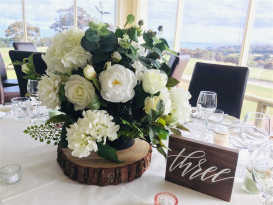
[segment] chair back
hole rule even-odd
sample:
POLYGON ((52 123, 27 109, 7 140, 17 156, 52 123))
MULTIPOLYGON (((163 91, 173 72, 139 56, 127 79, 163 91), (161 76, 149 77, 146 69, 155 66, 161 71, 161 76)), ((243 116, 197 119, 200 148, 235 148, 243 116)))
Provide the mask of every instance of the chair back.
POLYGON ((192 106, 196 106, 197 101, 200 91, 213 91, 217 93, 218 109, 222 110, 226 113, 235 117, 240 118, 241 110, 245 92, 249 71, 250 70, 246 67, 230 66, 226 65, 214 64, 203 63, 197 62, 190 82, 189 91, 193 97, 189 100, 192 106))
MULTIPOLYGON (((41 57, 43 53, 38 52, 20 51, 10 50, 9 53, 9 55, 13 64, 14 64, 14 62, 18 61, 22 62, 24 58, 28 58, 31 54, 35 54, 33 56, 34 65, 35 65, 36 72, 42 75, 45 74, 46 68, 46 64, 41 57)), ((14 65, 14 67, 18 81, 19 86, 20 90, 20 95, 24 97, 27 92, 27 79, 24 78, 25 74, 23 73, 21 69, 21 65, 14 65)))
POLYGON ((170 55, 170 59, 169 57, 168 65, 171 69, 171 74, 172 76, 174 72, 176 67, 179 63, 179 53, 175 54, 177 55, 171 54, 170 55))
POLYGON ((5 101, 4 97, 5 98, 4 94, 4 90, 1 78, 0 79, 0 104, 4 104, 4 99, 5 101))
POLYGON ((33 43, 31 42, 13 42, 13 46, 15 50, 24 51, 29 51, 36 52, 37 50, 33 43))
POLYGON ((2 81, 7 79, 7 76, 6 67, 3 59, 1 53, 0 54, 0 71, 1 79, 2 81))

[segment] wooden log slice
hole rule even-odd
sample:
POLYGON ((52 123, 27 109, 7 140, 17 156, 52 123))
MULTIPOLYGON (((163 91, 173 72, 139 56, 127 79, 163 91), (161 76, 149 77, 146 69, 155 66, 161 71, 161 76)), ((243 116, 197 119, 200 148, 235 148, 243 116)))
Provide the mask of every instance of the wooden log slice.
POLYGON ((57 160, 65 175, 74 180, 84 184, 104 186, 107 185, 114 185, 131 181, 135 179, 140 177, 146 170, 150 165, 152 150, 151 146, 146 142, 139 139, 135 139, 135 143, 127 149, 117 151, 118 158, 123 162, 121 163, 116 163, 108 161, 102 158, 95 153, 93 153, 89 156, 85 158, 76 158, 71 155, 71 151, 67 148, 62 148, 58 147, 58 151, 57 160))

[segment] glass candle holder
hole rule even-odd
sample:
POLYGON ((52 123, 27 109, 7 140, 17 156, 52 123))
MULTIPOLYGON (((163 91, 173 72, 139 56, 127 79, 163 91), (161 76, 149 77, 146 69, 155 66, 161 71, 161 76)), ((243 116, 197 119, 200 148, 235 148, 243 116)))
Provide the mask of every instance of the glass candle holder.
POLYGON ((161 192, 157 194, 156 194, 154 198, 154 205, 178 205, 178 201, 177 197, 173 194, 168 192, 161 192))
POLYGON ((22 169, 20 165, 16 164, 11 164, 0 168, 0 182, 6 184, 14 184, 20 181, 22 177, 22 169))

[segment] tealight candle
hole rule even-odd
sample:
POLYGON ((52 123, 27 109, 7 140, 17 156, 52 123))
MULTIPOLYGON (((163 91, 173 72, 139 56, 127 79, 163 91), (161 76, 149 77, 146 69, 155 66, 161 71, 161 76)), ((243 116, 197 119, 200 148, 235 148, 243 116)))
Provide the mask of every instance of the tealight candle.
POLYGON ((220 145, 226 147, 230 146, 229 145, 229 132, 227 128, 225 127, 218 127, 218 129, 215 128, 214 130, 215 134, 214 135, 213 140, 215 144, 220 145))
POLYGON ((168 192, 161 192, 157 194, 156 193, 154 200, 154 205, 178 205, 178 201, 177 197, 173 194, 168 192))
POLYGON ((22 174, 22 169, 20 165, 16 164, 11 164, 0 168, 0 182, 1 182, 5 184, 14 184, 21 180, 22 174))

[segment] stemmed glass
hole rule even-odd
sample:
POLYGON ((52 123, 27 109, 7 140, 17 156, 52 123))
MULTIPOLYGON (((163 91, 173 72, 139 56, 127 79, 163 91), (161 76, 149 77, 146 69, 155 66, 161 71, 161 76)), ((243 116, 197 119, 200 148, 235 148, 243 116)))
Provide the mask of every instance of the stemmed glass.
POLYGON ((28 80, 27 87, 27 91, 30 96, 32 101, 34 102, 32 103, 37 103, 38 99, 38 81, 36 80, 28 80))
POLYGON ((260 148, 253 152, 252 157, 252 177, 254 182, 256 183, 257 187, 261 193, 262 199, 264 205, 272 205, 273 203, 273 141, 272 139, 265 142, 260 148))
POLYGON ((201 114, 202 115, 204 120, 205 120, 205 125, 207 128, 208 122, 208 118, 211 113, 214 113, 217 107, 217 93, 209 91, 201 91, 198 98, 197 102, 197 106, 198 110, 201 114))
POLYGON ((36 118, 41 117, 41 108, 39 107, 41 103, 40 102, 38 98, 38 81, 36 80, 30 80, 32 79, 28 80, 27 89, 28 94, 30 95, 31 103, 33 107, 33 114, 32 118, 36 118))
POLYGON ((248 113, 247 113, 244 119, 244 123, 241 128, 241 139, 244 143, 245 144, 245 148, 247 148, 250 153, 257 149, 257 145, 258 146, 268 139, 270 135, 270 118, 267 114, 258 112, 250 112, 248 113))

